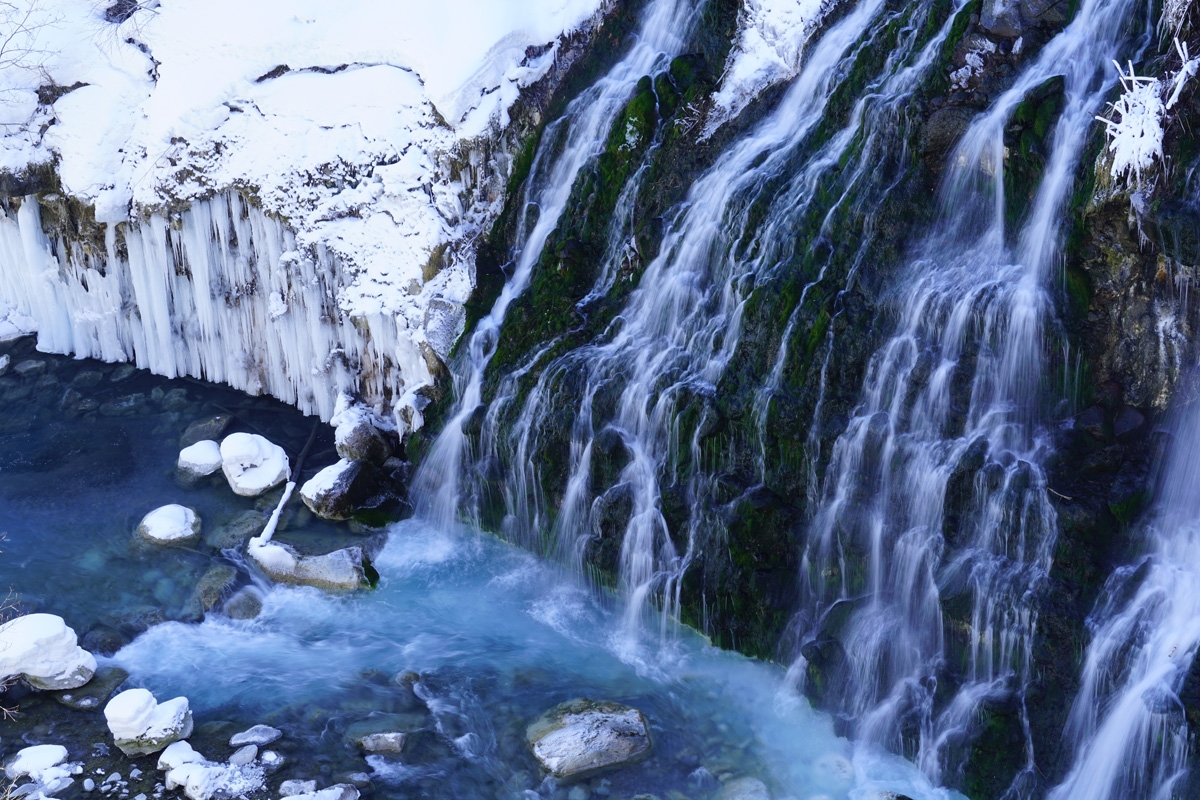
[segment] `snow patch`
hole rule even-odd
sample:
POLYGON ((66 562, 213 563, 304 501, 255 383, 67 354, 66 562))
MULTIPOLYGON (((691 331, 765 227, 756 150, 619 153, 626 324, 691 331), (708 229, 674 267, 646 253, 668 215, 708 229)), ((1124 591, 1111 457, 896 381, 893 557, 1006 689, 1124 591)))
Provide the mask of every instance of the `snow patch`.
POLYGON ((286 481, 290 470, 288 458, 283 448, 256 434, 237 432, 226 437, 221 444, 222 468, 231 487, 237 495, 252 497, 257 496, 286 481))
POLYGON ((193 509, 177 504, 171 504, 153 510, 143 518, 137 529, 137 534, 141 537, 157 544, 178 544, 187 542, 199 536, 201 524, 199 517, 193 509))

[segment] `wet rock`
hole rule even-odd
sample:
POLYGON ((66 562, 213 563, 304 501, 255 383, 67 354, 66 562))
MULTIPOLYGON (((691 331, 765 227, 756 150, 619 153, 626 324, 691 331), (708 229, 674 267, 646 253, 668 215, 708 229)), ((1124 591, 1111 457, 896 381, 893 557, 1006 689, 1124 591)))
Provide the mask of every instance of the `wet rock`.
POLYGON ((294 779, 281 782, 279 789, 280 797, 292 797, 305 794, 310 794, 316 791, 316 780, 301 780, 294 779))
POLYGON ((262 602, 256 591, 250 587, 243 587, 227 600, 223 608, 225 614, 233 619, 246 620, 256 618, 262 611, 262 602))
POLYGON ((82 639, 82 646, 89 651, 110 657, 127 644, 128 640, 116 630, 108 625, 98 624, 89 630, 82 639))
POLYGON ((358 800, 360 794, 357 788, 349 784, 338 784, 315 792, 298 795, 293 795, 293 800, 358 800))
POLYGON ((111 417, 123 417, 134 416, 144 412, 147 402, 146 396, 141 392, 116 398, 99 406, 99 412, 102 416, 111 417))
POLYGON ((225 437, 221 444, 222 468, 232 490, 240 496, 256 497, 286 481, 289 475, 289 461, 283 449, 260 435, 238 432, 225 437))
POLYGON ((559 779, 576 780, 638 762, 649 754, 651 746, 648 728, 640 710, 613 703, 579 699, 559 705, 550 710, 527 728, 526 737, 536 758, 542 767, 559 779))
POLYGON ((179 740, 187 738, 191 734, 193 727, 192 716, 187 699, 181 696, 159 704, 149 690, 137 688, 125 691, 115 697, 105 706, 104 714, 117 747, 128 756, 144 755, 156 752, 179 740))
POLYGON ((129 673, 120 667, 104 666, 98 669, 89 683, 77 689, 64 690, 54 693, 53 698, 65 706, 78 710, 98 710, 106 704, 120 685, 129 677, 129 673))
POLYGON ((1135 409, 1130 407, 1124 407, 1117 415, 1114 421, 1113 428, 1113 432, 1114 436, 1120 439, 1141 429, 1145 422, 1145 416, 1135 409))
POLYGON ((282 732, 278 729, 266 725, 258 724, 247 730, 233 735, 229 741, 229 746, 237 748, 252 744, 260 747, 274 743, 282 737, 282 732))
POLYGON ((202 440, 194 444, 182 449, 179 454, 177 462, 177 469, 184 478, 195 480, 213 474, 222 468, 223 460, 219 444, 213 440, 202 440))
POLYGON ((1104 441, 1108 439, 1110 431, 1106 421, 1104 409, 1099 406, 1092 406, 1081 413, 1075 420, 1075 428, 1085 432, 1097 440, 1104 441))
POLYGON ((0 680, 19 677, 35 689, 50 690, 73 689, 85 685, 93 676, 98 666, 93 655, 78 646, 75 632, 59 616, 38 613, 21 616, 0 626, 0 680))
POLYGON ((188 545, 200 536, 201 520, 194 509, 176 504, 172 504, 153 510, 144 517, 136 530, 136 535, 141 539, 159 545, 188 545))
POLYGON ((27 378, 31 378, 39 376, 46 372, 47 366, 45 361, 29 359, 19 362, 12 368, 14 373, 19 376, 27 378))
POLYGON ((398 732, 386 732, 369 734, 358 739, 357 744, 364 752, 372 754, 399 754, 403 752, 408 737, 406 733, 398 732))
POLYGON ((136 368, 132 365, 127 364, 123 364, 116 367, 110 375, 109 380, 114 383, 122 382, 133 376, 136 372, 136 368))
POLYGON ((165 392, 160 402, 161 407, 163 411, 170 412, 183 411, 189 404, 186 388, 179 387, 165 392))
POLYGON ((95 370, 83 370, 76 375, 72 381, 72 385, 78 388, 90 388, 99 384, 103 379, 103 373, 95 370))
POLYGON ((185 448, 204 440, 218 440, 233 420, 229 414, 219 414, 190 424, 186 429, 180 439, 180 447, 185 448))
POLYGON ((267 514, 253 510, 247 510, 228 522, 216 527, 204 536, 205 545, 217 550, 241 547, 248 539, 261 533, 265 527, 269 518, 267 514))
POLYGON ((757 779, 746 777, 730 779, 724 786, 717 800, 771 800, 770 794, 765 784, 757 779))
POLYGON ((270 750, 264 750, 260 756, 259 762, 267 774, 271 774, 278 771, 287 763, 287 759, 278 752, 270 750))
POLYGON ((341 521, 350 519, 358 509, 368 502, 379 490, 378 472, 371 463, 361 460, 350 461, 344 458, 335 464, 323 469, 301 487, 300 494, 304 503, 314 513, 326 519, 341 521))
POLYGON ((200 616, 215 607, 220 601, 224 594, 232 588, 237 578, 237 571, 228 565, 215 565, 205 572, 198 583, 188 603, 188 610, 200 616))
POLYGON ((228 763, 233 766, 245 766, 253 763, 257 756, 258 752, 258 747, 253 744, 249 744, 240 748, 231 755, 228 763))

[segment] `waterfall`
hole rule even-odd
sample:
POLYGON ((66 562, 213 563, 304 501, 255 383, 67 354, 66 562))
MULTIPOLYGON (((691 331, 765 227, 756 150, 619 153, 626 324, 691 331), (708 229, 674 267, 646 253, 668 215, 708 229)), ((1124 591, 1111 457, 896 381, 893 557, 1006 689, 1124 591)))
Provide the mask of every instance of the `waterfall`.
POLYGON ((601 153, 616 118, 643 76, 664 70, 681 49, 692 24, 694 9, 688 0, 654 0, 645 11, 641 28, 628 54, 604 76, 572 101, 563 116, 547 126, 522 192, 524 211, 519 217, 516 239, 518 246, 511 273, 489 313, 478 322, 466 347, 466 356, 454 369, 456 403, 454 412, 423 461, 414 483, 420 514, 450 525, 457 519, 461 501, 460 474, 465 456, 471 462, 463 426, 482 402, 485 371, 495 352, 502 324, 512 302, 525 292, 547 241, 567 207, 575 181, 581 170, 601 153))
MULTIPOLYGON (((906 124, 905 105, 935 62, 955 16, 932 20, 934 3, 917 2, 892 10, 879 0, 864 0, 822 35, 808 53, 804 70, 768 117, 733 142, 691 187, 666 224, 662 242, 611 327, 595 340, 547 357, 555 343, 549 343, 504 378, 485 412, 476 467, 463 470, 480 483, 503 483, 504 533, 510 538, 581 567, 589 548, 606 548, 624 605, 624 652, 636 653, 645 627, 678 618, 681 583, 702 531, 719 532, 722 526, 714 474, 701 466, 700 423, 687 435, 680 416, 690 401, 710 399, 738 349, 747 294, 802 259, 805 245, 797 246, 796 228, 807 215, 829 216, 837 206, 880 203, 888 186, 877 175, 882 141, 906 124), (543 433, 561 428, 564 419, 572 419, 564 481, 556 515, 541 488, 550 448, 543 433), (860 98, 827 118, 831 96, 863 64, 871 64, 860 98), (671 531, 662 511, 662 497, 671 490, 691 508, 684 529, 671 531), (596 483, 597 450, 618 454, 622 463, 605 486, 596 483), (827 183, 836 185, 830 202, 827 183)), ((605 265, 581 306, 606 293, 612 284, 612 265, 605 265)), ((608 241, 626 241, 627 216, 618 207, 608 241)), ((480 395, 468 392, 449 436, 459 438, 462 421, 480 395)), ((455 467, 435 466, 440 473, 458 474, 455 467)), ((449 458, 457 458, 462 446, 451 444, 449 458)), ((495 336, 486 326, 476 338, 495 336)))
POLYGON ((1057 526, 1042 466, 1051 447, 1053 398, 1045 383, 1048 328, 1054 321, 1049 285, 1061 262, 1062 217, 1094 117, 1117 79, 1110 63, 1138 45, 1126 29, 1134 0, 1086 0, 1069 26, 1051 40, 1009 88, 975 119, 951 156, 941 192, 941 219, 915 251, 910 268, 897 285, 898 329, 870 360, 858 408, 833 448, 803 561, 804 609, 812 643, 836 638, 846 665, 840 711, 853 720, 858 738, 912 754, 931 779, 941 780, 954 745, 968 739, 982 701, 1015 701, 1026 732, 1025 766, 1006 796, 1025 797, 1036 777, 1023 692, 1031 676, 1031 649, 1037 621, 1037 593, 1049 570, 1057 526), (1020 102, 1056 76, 1063 80, 1062 110, 1048 140, 1048 155, 1039 185, 1013 230, 1007 214, 1005 129, 1020 102), (947 627, 943 614, 948 603, 965 610, 969 628, 947 627), (937 686, 947 679, 958 686, 949 698, 937 686))
POLYGON ((15 211, 0 215, 0 282, 5 298, 38 322, 38 345, 42 350, 110 361, 129 361, 166 377, 187 375, 227 384, 253 394, 269 394, 328 420, 341 392, 355 393, 388 409, 403 392, 432 382, 430 364, 391 314, 376 314, 354 319, 337 306, 338 289, 349 281, 342 263, 323 247, 300 248, 289 228, 234 192, 196 203, 178 214, 103 227, 103 235, 53 239, 44 231, 37 197, 26 197, 15 211))

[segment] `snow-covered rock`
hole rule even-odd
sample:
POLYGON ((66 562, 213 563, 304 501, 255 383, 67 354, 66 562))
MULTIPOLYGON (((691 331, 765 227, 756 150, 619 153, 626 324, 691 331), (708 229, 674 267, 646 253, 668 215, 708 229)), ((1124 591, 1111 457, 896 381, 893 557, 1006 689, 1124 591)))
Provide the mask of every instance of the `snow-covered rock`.
POLYGON ((316 556, 303 556, 286 544, 262 541, 260 537, 256 537, 248 543, 247 552, 271 579, 279 582, 308 585, 331 590, 354 590, 367 585, 363 564, 364 554, 360 547, 351 547, 316 556))
POLYGON ((0 680, 19 677, 34 688, 48 690, 73 689, 84 685, 92 678, 97 666, 95 656, 78 646, 76 634, 60 616, 38 613, 18 617, 0 626, 0 680))
POLYGON ((202 440, 181 450, 178 457, 177 468, 186 476, 197 478, 207 476, 221 470, 223 465, 223 457, 218 442, 211 440, 202 440))
POLYGON ((391 445, 380 428, 383 422, 379 417, 360 405, 350 403, 344 394, 339 400, 334 416, 330 421, 335 427, 335 447, 340 458, 348 460, 366 460, 378 466, 383 464, 392 454, 391 445))
POLYGON ((186 741, 176 741, 165 748, 160 755, 156 767, 161 771, 169 771, 185 764, 192 763, 200 763, 205 761, 204 757, 199 753, 186 741))
POLYGON ((368 462, 343 459, 323 469, 300 488, 301 497, 306 506, 320 517, 332 520, 349 520, 359 508, 378 492, 379 483, 376 469, 368 462))
POLYGON ((238 495, 252 497, 257 496, 286 481, 289 474, 289 461, 284 450, 258 434, 239 432, 228 435, 221 443, 222 469, 233 491, 238 495))
POLYGON ((307 794, 313 794, 316 790, 316 780, 308 780, 290 779, 282 782, 279 788, 280 794, 284 798, 307 794))
POLYGON ((555 706, 527 728, 526 735, 535 757, 544 768, 558 778, 577 780, 611 769, 637 762, 649 754, 651 746, 648 728, 640 710, 613 703, 579 699, 555 706))
POLYGON ((193 723, 188 701, 185 697, 178 697, 159 704, 150 691, 139 688, 125 691, 115 697, 105 706, 104 713, 117 747, 130 756, 149 754, 157 751, 176 741, 187 738, 192 733, 193 723))
POLYGON ((5 774, 11 780, 15 780, 28 775, 40 783, 40 776, 47 770, 61 764, 67 760, 68 752, 66 748, 60 745, 47 744, 28 747, 21 750, 5 765, 5 774))
POLYGON ((169 545, 187 544, 197 539, 200 535, 201 521, 195 510, 178 504, 170 504, 151 511, 143 518, 135 532, 142 539, 156 544, 169 545))
POLYGON ((261 768, 250 765, 237 765, 217 764, 203 760, 196 762, 188 762, 169 770, 164 777, 165 787, 169 790, 181 790, 189 800, 213 800, 217 798, 229 798, 242 797, 262 789, 264 785, 264 774, 261 768))

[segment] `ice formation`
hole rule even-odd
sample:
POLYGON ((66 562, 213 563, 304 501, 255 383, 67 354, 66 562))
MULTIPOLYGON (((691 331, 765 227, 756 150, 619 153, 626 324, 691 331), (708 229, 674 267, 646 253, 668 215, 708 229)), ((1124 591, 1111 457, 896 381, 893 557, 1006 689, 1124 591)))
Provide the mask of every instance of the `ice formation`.
POLYGON ((228 0, 141 5, 128 20, 113 26, 92 0, 54 0, 41 5, 50 22, 31 44, 46 55, 34 69, 10 69, 0 75, 0 173, 42 175, 38 199, 13 200, 0 220, 0 337, 36 327, 41 349, 136 363, 163 375, 191 375, 278 397, 328 419, 341 392, 358 394, 385 416, 395 413, 405 432, 421 425, 422 395, 461 332, 474 277, 472 241, 498 213, 518 142, 508 137, 512 109, 522 90, 563 69, 573 56, 562 45, 567 35, 598 23, 602 0, 454 0, 439 4, 305 1, 246 4, 228 0))
POLYGON ((0 680, 21 677, 34 688, 49 690, 69 689, 84 686, 92 677, 98 665, 93 655, 78 646, 75 632, 58 616, 42 613, 36 613, 18 617, 0 626, 0 680))

